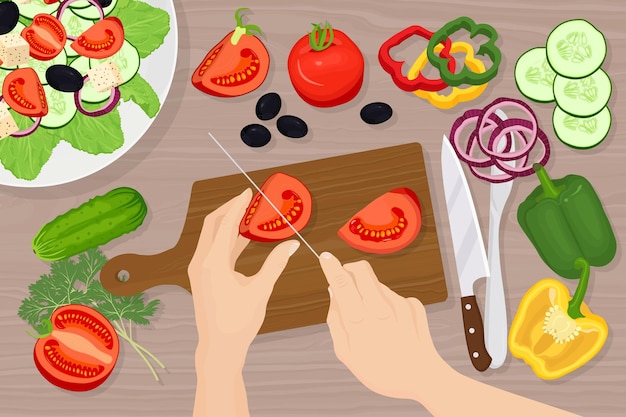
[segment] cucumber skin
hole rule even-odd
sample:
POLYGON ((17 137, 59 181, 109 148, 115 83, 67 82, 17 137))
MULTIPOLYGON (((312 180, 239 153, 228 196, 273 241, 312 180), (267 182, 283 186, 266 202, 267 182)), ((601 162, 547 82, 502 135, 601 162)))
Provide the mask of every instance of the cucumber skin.
POLYGON ((102 196, 97 196, 57 217, 42 227, 32 241, 32 249, 39 258, 45 261, 56 261, 71 257, 90 249, 106 244, 112 240, 137 229, 143 222, 147 213, 147 205, 140 193, 130 187, 121 187, 112 190, 102 196))

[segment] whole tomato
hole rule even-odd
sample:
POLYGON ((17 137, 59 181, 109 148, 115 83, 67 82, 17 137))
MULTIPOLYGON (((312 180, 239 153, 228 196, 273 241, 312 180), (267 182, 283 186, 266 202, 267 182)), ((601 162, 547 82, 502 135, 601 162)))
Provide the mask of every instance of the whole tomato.
POLYGON ((327 22, 323 27, 319 24, 314 24, 314 29, 309 35, 301 38, 293 47, 288 58, 288 70, 291 81, 298 95, 306 102, 317 107, 331 107, 346 103, 354 98, 360 90, 363 82, 364 70, 364 58, 357 45, 344 33, 331 27, 327 22))
POLYGON ((236 29, 228 34, 207 53, 192 75, 192 84, 202 92, 219 97, 232 97, 244 95, 258 88, 264 81, 268 73, 270 62, 269 54, 263 42, 256 36, 248 33, 252 31, 262 33, 257 25, 243 25, 241 13, 248 8, 240 8, 235 11, 236 29))

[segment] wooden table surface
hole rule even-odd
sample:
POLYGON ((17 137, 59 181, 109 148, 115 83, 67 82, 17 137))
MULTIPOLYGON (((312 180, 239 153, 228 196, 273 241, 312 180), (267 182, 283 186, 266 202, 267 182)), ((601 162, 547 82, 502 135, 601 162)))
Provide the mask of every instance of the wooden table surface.
MULTIPOLYGON (((621 89, 626 81, 625 5, 615 0, 575 1, 397 1, 353 1, 343 0, 307 2, 264 0, 242 5, 254 8, 247 21, 260 26, 273 63, 265 84, 251 94, 233 99, 221 99, 202 94, 190 84, 191 74, 210 47, 233 28, 235 5, 217 1, 176 0, 179 37, 179 51, 173 85, 160 114, 141 141, 119 160, 90 177, 56 187, 31 189, 0 186, 0 416, 191 416, 195 386, 194 353, 197 338, 190 294, 178 287, 159 287, 147 291, 147 298, 159 298, 163 303, 151 325, 137 330, 136 337, 168 366, 160 372, 161 382, 155 382, 141 359, 124 341, 116 371, 104 385, 89 393, 61 391, 44 380, 33 366, 33 339, 24 331, 28 326, 16 315, 21 301, 28 293, 28 286, 50 268, 32 255, 30 241, 41 225, 60 213, 117 186, 131 186, 141 191, 149 206, 149 214, 140 231, 111 242, 102 248, 108 257, 131 252, 147 254, 159 253, 175 244, 183 224, 193 181, 236 173, 236 168, 206 136, 210 129, 246 169, 252 170, 417 141, 423 145, 449 295, 447 301, 427 306, 428 319, 436 347, 453 368, 480 381, 587 416, 626 416, 626 281, 623 270, 621 243, 626 236, 626 191, 621 183, 626 173, 626 129, 624 125, 626 102, 621 89), (553 146, 548 169, 557 178, 573 172, 588 177, 601 198, 617 235, 618 253, 609 266, 594 269, 586 301, 609 324, 610 336, 600 353, 586 366, 554 382, 541 381, 522 361, 509 356, 502 368, 481 373, 473 370, 464 344, 459 301, 460 295, 442 187, 440 152, 442 133, 448 133, 452 122, 465 110, 486 105, 499 96, 521 98, 513 79, 514 62, 523 51, 543 44, 552 27, 571 18, 585 18, 601 29, 607 38, 609 54, 603 67, 612 78, 614 90, 609 104, 614 117, 611 134, 598 148, 584 151, 571 149, 556 140, 551 124, 552 105, 532 104, 553 146), (401 29, 415 24, 434 29, 462 14, 495 26, 504 58, 498 75, 480 99, 448 111, 438 110, 409 93, 398 90, 377 62, 379 44, 401 29), (361 47, 366 65, 363 89, 351 103, 332 109, 315 109, 298 98, 288 79, 286 63, 290 47, 311 28, 311 22, 326 20, 349 35, 361 47), (255 122, 254 105, 262 93, 277 91, 283 98, 283 114, 299 115, 309 124, 309 135, 302 141, 287 140, 278 133, 274 122, 266 122, 273 136, 271 144, 255 151, 238 140, 241 127, 255 122), (373 128, 359 120, 359 108, 372 101, 385 101, 395 109, 391 121, 373 128)), ((335 357, 326 324, 258 336, 250 350, 244 372, 252 416, 390 416, 429 416, 420 404, 381 397, 365 389, 335 357)), ((501 242, 504 282, 509 323, 523 294, 537 280, 555 275, 543 263, 516 222, 516 207, 538 183, 532 177, 516 180, 502 221, 501 242)), ((485 237, 488 230, 489 185, 469 176, 485 237)), ((411 60, 424 45, 416 41, 397 49, 397 54, 411 60)), ((476 285, 479 303, 484 302, 484 281, 476 285)))

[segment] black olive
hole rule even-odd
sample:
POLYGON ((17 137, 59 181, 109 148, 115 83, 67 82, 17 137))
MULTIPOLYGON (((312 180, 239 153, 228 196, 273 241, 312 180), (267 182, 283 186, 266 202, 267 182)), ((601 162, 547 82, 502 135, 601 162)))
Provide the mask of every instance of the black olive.
POLYGON ((84 83, 83 76, 75 68, 65 65, 60 64, 50 66, 46 71, 46 80, 51 87, 59 91, 66 92, 77 92, 82 88, 84 83))
POLYGON ((365 123, 372 124, 379 124, 384 122, 390 119, 393 113, 392 108, 388 104, 381 102, 373 102, 363 107, 360 112, 360 116, 365 123))
POLYGON ((271 138, 271 134, 269 130, 264 126, 259 124, 251 124, 244 127, 241 131, 240 135, 243 142, 247 145, 251 147, 260 147, 264 146, 269 143, 271 138))
POLYGON ((276 93, 272 92, 263 95, 258 101, 256 105, 256 113, 257 117, 261 120, 269 120, 275 117, 279 113, 281 106, 282 102, 280 96, 276 93))
POLYGON ((280 117, 277 121, 277 127, 280 133, 288 137, 293 138, 301 138, 305 136, 308 132, 308 128, 305 122, 301 119, 295 116, 289 115, 285 115, 280 117))
POLYGON ((96 0, 100 5, 103 8, 108 7, 112 2, 112 0, 96 0))
POLYGON ((18 22, 19 18, 19 10, 18 5, 11 1, 9 1, 0 3, 0 35, 2 35, 11 32, 16 26, 18 22))

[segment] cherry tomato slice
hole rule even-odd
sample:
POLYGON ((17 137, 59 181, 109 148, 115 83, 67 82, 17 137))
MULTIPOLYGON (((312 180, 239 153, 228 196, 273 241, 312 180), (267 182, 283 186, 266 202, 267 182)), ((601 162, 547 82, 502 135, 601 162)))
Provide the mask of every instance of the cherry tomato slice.
POLYGON ((75 41, 71 43, 71 48, 81 55, 89 58, 98 59, 103 59, 111 56, 120 50, 124 42, 124 30, 122 22, 117 17, 108 17, 97 22, 78 37, 75 41))
POLYGON ((18 113, 25 116, 36 117, 45 116, 48 112, 48 107, 45 92, 37 74, 31 67, 24 67, 11 71, 5 78, 2 88, 2 96, 9 107, 18 113))
MULTIPOLYGON (((312 199, 309 191, 304 184, 294 177, 278 172, 269 177, 260 188, 298 232, 303 229, 310 219, 312 210, 312 199)), ((295 233, 260 193, 256 193, 246 211, 239 228, 241 235, 249 239, 262 242, 271 242, 286 239, 294 235, 295 233)))
POLYGON ((95 388, 103 383, 110 375, 116 363, 119 353, 119 339, 112 325, 102 314, 87 306, 75 304, 70 304, 56 309, 51 316, 52 328, 51 334, 37 341, 34 348, 34 361, 39 372, 51 383, 61 388, 73 391, 86 391, 95 388))
POLYGON ((409 188, 399 188, 390 191, 377 198, 360 211, 339 230, 338 235, 347 243, 354 248, 368 253, 385 254, 395 252, 409 245, 417 236, 421 228, 422 221, 420 204, 417 195, 409 188))
POLYGON ((61 22, 53 16, 48 14, 43 13, 34 16, 32 23, 21 31, 21 36, 29 43, 30 49, 30 56, 36 59, 44 61, 50 60, 56 57, 64 48, 67 38, 65 29, 61 22))

